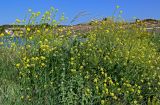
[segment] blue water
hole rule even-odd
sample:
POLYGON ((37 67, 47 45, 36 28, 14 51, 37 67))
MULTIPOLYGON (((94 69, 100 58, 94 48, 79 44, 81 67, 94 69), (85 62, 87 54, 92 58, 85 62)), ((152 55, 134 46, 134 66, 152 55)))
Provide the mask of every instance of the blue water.
POLYGON ((1 38, 0 37, 0 42, 3 42, 3 46, 8 47, 10 47, 12 43, 16 43, 14 44, 19 45, 21 46, 25 45, 26 40, 24 39, 26 38, 17 37, 5 36, 1 38))
MULTIPOLYGON (((27 41, 26 42, 26 38, 20 37, 13 37, 9 36, 5 36, 1 38, 0 37, 0 42, 1 42, 5 43, 3 45, 3 47, 11 47, 11 44, 14 43, 16 44, 17 47, 17 45, 20 46, 24 46, 25 45, 27 41)), ((70 37, 69 40, 71 43, 71 44, 75 43, 75 41, 81 42, 85 42, 89 39, 86 38, 78 37, 76 39, 72 37, 70 37)), ((31 42, 29 43, 33 45, 36 43, 33 41, 31 42)))

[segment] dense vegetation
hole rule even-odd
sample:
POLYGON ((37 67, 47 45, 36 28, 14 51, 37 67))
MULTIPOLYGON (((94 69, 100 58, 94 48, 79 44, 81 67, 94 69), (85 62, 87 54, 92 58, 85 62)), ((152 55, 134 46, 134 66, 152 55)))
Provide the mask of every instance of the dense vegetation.
MULTIPOLYGON (((146 31, 145 27, 139 27, 140 23, 134 24, 128 24, 122 21, 114 22, 112 18, 101 22, 95 21, 90 24, 95 27, 86 32, 78 32, 69 27, 57 27, 59 23, 65 19, 63 15, 60 19, 60 22, 55 21, 55 16, 56 10, 53 8, 44 14, 39 24, 44 23, 53 24, 49 28, 44 24, 40 27, 36 27, 34 31, 26 25, 25 30, 26 28, 25 35, 24 33, 13 36, 4 35, 2 32, 0 35, 1 39, 0 50, 0 104, 3 105, 160 105, 160 68, 159 39, 146 31), (19 38, 24 41, 21 45, 19 38)), ((40 13, 36 13, 29 11, 31 12, 30 21, 26 21, 29 25, 36 24, 36 18, 39 17, 40 13)), ((17 24, 21 24, 21 20, 17 20, 17 24)))

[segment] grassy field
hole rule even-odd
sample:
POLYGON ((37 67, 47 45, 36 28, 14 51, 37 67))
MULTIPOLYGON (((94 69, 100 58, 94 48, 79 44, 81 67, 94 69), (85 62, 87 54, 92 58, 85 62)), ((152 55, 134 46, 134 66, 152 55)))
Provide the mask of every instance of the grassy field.
MULTIPOLYGON (((41 25, 39 27, 35 27, 34 32, 30 26, 34 24, 36 19, 41 13, 31 13, 31 18, 28 24, 25 28, 25 35, 24 33, 13 36, 6 35, 2 32, 0 35, 0 105, 160 105, 160 38, 158 33, 150 32, 147 31, 144 24, 140 22, 133 24, 128 24, 123 21, 114 22, 112 18, 104 21, 94 21, 90 23, 89 28, 87 26, 83 27, 76 26, 70 27, 58 27, 58 24, 65 19, 63 15, 58 23, 53 17, 56 10, 52 9, 46 12, 40 22, 51 24, 51 26, 41 25), (14 40, 17 37, 25 41, 23 44, 19 44, 19 40, 14 40), (8 46, 2 41, 8 36, 7 42, 8 46), (140 23, 142 27, 138 27, 140 23)), ((17 24, 21 24, 21 20, 17 20, 17 24)))

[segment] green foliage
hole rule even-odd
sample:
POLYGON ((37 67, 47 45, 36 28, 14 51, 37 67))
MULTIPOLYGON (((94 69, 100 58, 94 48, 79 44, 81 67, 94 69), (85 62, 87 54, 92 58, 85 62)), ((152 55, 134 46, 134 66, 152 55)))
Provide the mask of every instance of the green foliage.
MULTIPOLYGON (((160 74, 159 70, 160 56, 156 46, 153 42, 152 37, 144 28, 137 28, 137 24, 133 25, 122 22, 115 22, 111 19, 99 22, 95 21, 89 26, 93 28, 85 33, 79 32, 75 32, 75 30, 69 27, 58 27, 58 23, 65 20, 63 13, 59 22, 55 21, 54 8, 46 12, 42 17, 40 23, 49 23, 48 27, 44 24, 39 27, 30 27, 26 26, 25 36, 21 35, 15 36, 25 39, 24 45, 20 45, 17 43, 11 43, 11 48, 3 47, 4 50, 0 61, 1 75, 2 82, 6 79, 13 82, 0 85, 0 89, 9 90, 5 92, 1 91, 0 99, 1 104, 9 104, 40 105, 64 105, 68 104, 79 105, 87 105, 91 104, 96 105, 131 105, 152 104, 159 105, 160 89, 160 74), (6 64, 6 58, 8 58, 11 65, 6 64), (12 78, 7 78, 14 74, 15 78, 13 81, 12 78), (5 94, 10 96, 6 101, 5 94), (9 54, 16 54, 14 57, 9 54), (13 72, 7 72, 7 70, 12 71, 13 72), (10 84, 6 89, 7 84, 10 84), (6 57, 4 54, 8 54, 6 57), (17 96, 15 98, 11 96, 17 96)), ((37 18, 39 13, 31 13, 31 17, 28 24, 34 24, 37 18)), ((21 20, 17 20, 20 25, 21 20)))

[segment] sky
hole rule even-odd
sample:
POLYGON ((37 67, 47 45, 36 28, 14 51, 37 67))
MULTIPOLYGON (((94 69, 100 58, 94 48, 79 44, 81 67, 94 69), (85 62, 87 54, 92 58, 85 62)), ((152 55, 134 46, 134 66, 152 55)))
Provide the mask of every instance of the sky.
POLYGON ((53 7, 59 10, 57 16, 64 12, 66 18, 67 17, 68 18, 67 23, 68 24, 78 13, 86 11, 84 12, 88 15, 86 15, 77 19, 75 23, 82 23, 95 19, 97 19, 105 17, 112 16, 115 10, 117 4, 118 5, 120 6, 119 11, 121 10, 123 11, 122 18, 126 20, 133 20, 133 17, 136 17, 140 19, 151 18, 160 19, 160 0, 1 0, 0 3, 0 25, 8 24, 12 24, 17 19, 24 19, 24 18, 28 11, 28 9, 32 9, 35 13, 36 12, 40 11, 42 13, 46 12, 45 11, 50 9, 50 7, 53 7))

